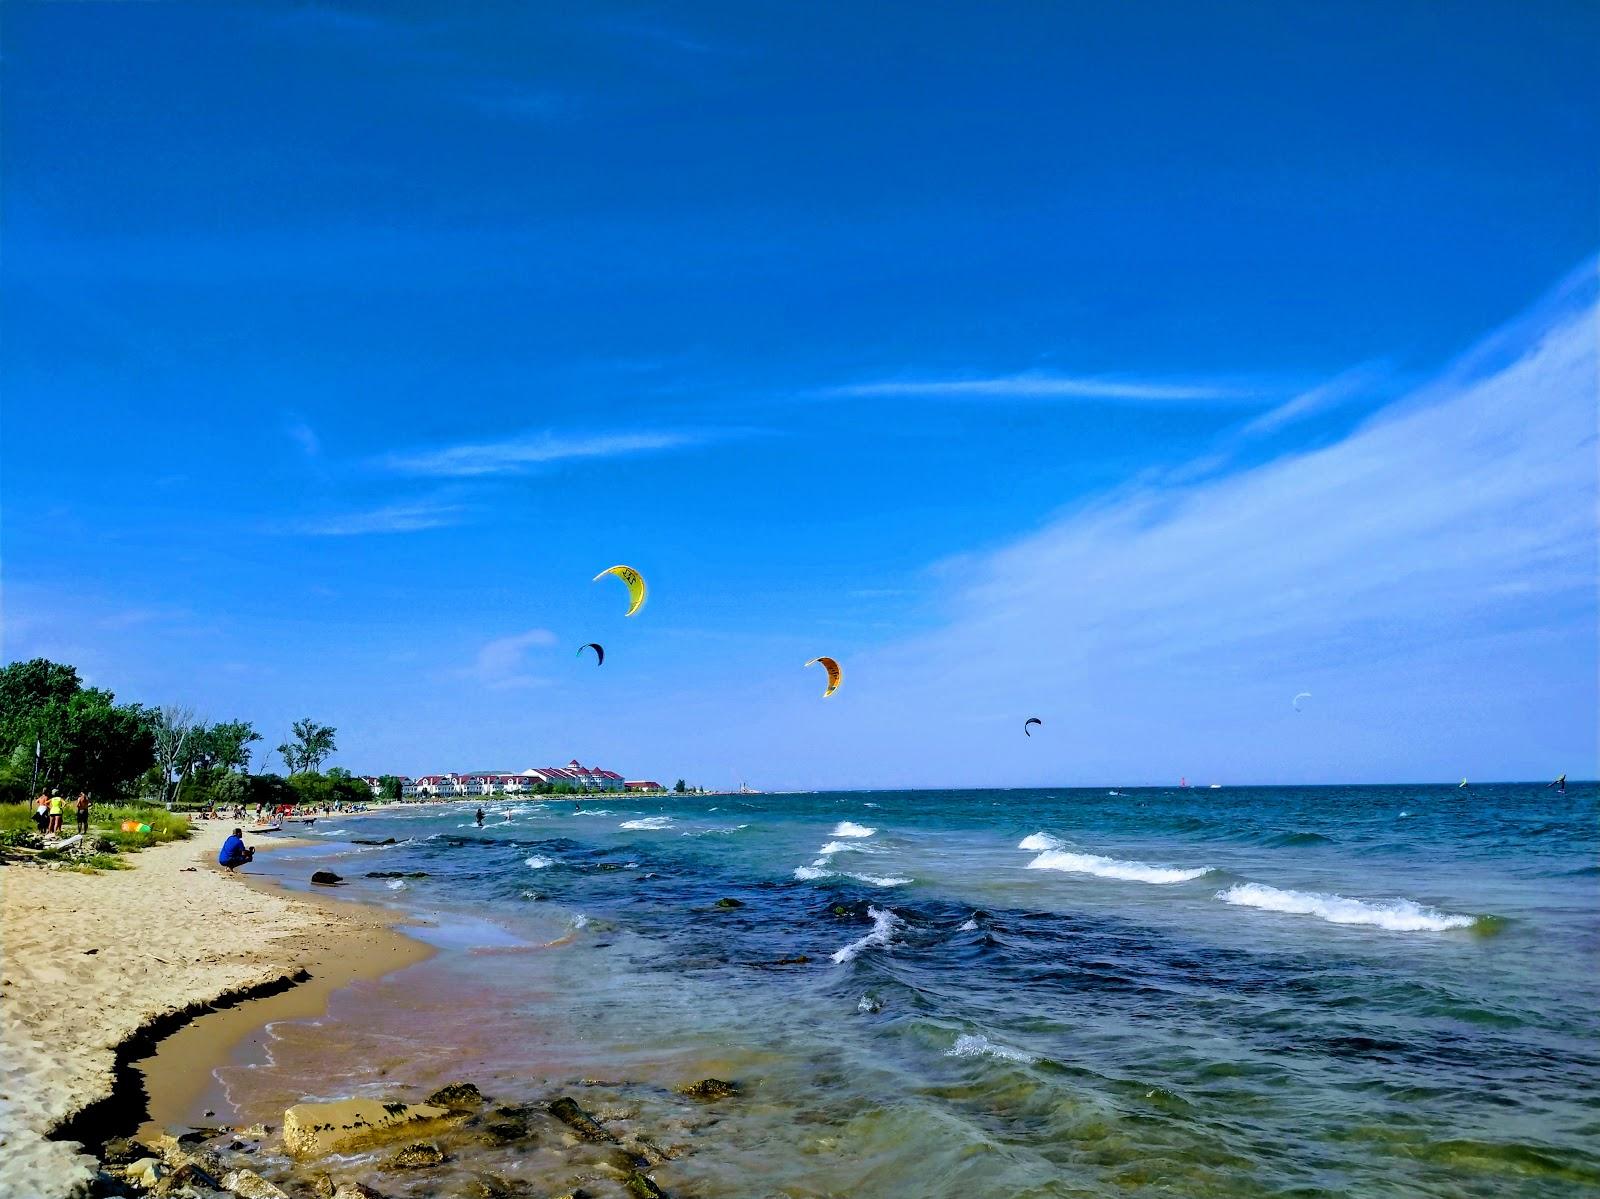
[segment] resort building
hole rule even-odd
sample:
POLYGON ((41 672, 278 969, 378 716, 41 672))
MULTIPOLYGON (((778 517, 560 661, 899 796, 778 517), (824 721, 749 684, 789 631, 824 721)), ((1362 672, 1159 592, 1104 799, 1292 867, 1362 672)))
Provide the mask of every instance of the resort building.
MULTIPOLYGON (((542 785, 585 791, 610 791, 660 789, 657 783, 635 788, 619 773, 599 767, 584 766, 574 759, 562 767, 530 768, 519 773, 494 771, 427 775, 413 780, 402 777, 402 797, 407 798, 444 798, 533 793, 542 785)), ((375 794, 380 794, 376 777, 364 777, 375 794)))
POLYGON ((660 783, 652 780, 630 780, 625 783, 625 789, 629 792, 639 792, 643 793, 660 792, 667 790, 660 783))

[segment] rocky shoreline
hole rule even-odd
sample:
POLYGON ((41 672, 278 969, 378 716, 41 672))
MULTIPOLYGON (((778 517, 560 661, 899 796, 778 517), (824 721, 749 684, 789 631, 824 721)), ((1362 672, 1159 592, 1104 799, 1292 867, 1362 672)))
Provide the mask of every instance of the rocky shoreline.
POLYGON ((470 1082, 452 1082, 415 1103, 393 1098, 357 1098, 291 1105, 277 1126, 187 1128, 144 1139, 120 1138, 106 1142, 88 1192, 96 1196, 157 1196, 166 1199, 390 1199, 402 1196, 447 1195, 478 1199, 665 1199, 669 1192, 662 1167, 693 1152, 698 1133, 717 1121, 715 1106, 739 1096, 738 1084, 708 1077, 672 1090, 587 1079, 557 1088, 534 1102, 498 1103, 470 1082))
MULTIPOLYGON (((0 1061, 0 1196, 34 1199, 92 1193, 102 1172, 85 1148, 116 1132, 134 1130, 145 1115, 151 1081, 141 1059, 202 1022, 219 1022, 221 1038, 249 1027, 257 1006, 300 991, 318 1002, 316 980, 364 973, 374 977, 426 954, 425 948, 391 930, 393 916, 355 905, 313 901, 218 870, 213 860, 226 830, 222 822, 201 822, 191 839, 157 846, 129 857, 126 869, 95 875, 18 863, 4 865, 4 971, 0 981, 3 1045, 0 1061)), ((213 1047, 197 1040, 170 1077, 208 1077, 213 1047)))

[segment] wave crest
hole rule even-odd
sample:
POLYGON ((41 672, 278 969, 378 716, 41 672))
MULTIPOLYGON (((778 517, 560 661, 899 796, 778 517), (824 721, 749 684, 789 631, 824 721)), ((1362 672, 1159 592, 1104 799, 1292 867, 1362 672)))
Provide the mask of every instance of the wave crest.
POLYGON ((958 1037, 953 1047, 947 1052, 946 1056, 959 1057, 988 1056, 1029 1065, 1037 1061, 1036 1057, 1024 1051, 993 1042, 981 1034, 964 1034, 958 1037))
POLYGON ((1191 881, 1210 872, 1211 867, 1185 868, 1155 866, 1135 861, 1125 861, 1096 855, 1052 850, 1040 854, 1029 863, 1027 868, 1089 874, 1097 877, 1159 885, 1167 885, 1191 881))
POLYGON ((888 945, 897 929, 905 923, 890 910, 868 907, 868 914, 873 921, 873 930, 856 941, 838 950, 831 955, 831 960, 837 964, 849 963, 868 947, 888 945))
POLYGON ((1312 915, 1331 923, 1369 925, 1392 931, 1444 931, 1470 927, 1478 922, 1476 917, 1444 912, 1404 898, 1372 901, 1348 898, 1334 894, 1311 893, 1277 888, 1259 883, 1241 883, 1218 893, 1216 897, 1226 903, 1289 914, 1312 915))
POLYGON ((1017 848, 1035 852, 1057 850, 1063 848, 1065 843, 1050 834, 1041 831, 1027 836, 1018 844, 1017 848))

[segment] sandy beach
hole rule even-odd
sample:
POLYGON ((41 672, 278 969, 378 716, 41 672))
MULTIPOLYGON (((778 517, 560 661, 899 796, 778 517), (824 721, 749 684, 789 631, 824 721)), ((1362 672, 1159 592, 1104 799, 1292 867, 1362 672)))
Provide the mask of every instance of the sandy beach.
POLYGON ((319 1011, 328 991, 357 977, 378 975, 426 955, 424 947, 390 930, 391 917, 361 906, 288 895, 267 885, 251 886, 248 874, 229 876, 213 864, 230 824, 198 823, 195 837, 128 856, 129 869, 92 875, 13 864, 0 868, 3 897, 3 1061, 0 1077, 0 1151, 7 1162, 0 1195, 39 1198, 67 1194, 95 1172, 96 1161, 74 1140, 49 1138, 64 1129, 92 1134, 108 1120, 141 1116, 146 1105, 128 1061, 156 1049, 148 1087, 171 1107, 204 1085, 214 1053, 269 1018, 319 1011), (212 1014, 207 1006, 262 992, 274 995, 212 1014), (152 1045, 171 1032, 186 1039, 173 1042, 152 1045))

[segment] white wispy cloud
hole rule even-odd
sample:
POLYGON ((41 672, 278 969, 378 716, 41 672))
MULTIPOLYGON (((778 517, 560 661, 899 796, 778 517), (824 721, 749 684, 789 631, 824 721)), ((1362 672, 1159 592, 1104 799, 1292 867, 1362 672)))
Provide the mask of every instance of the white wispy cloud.
POLYGON ((320 456, 321 451, 321 442, 315 430, 304 420, 294 419, 286 426, 286 433, 296 444, 307 458, 320 456))
POLYGON ((489 641, 480 648, 471 667, 458 673, 463 677, 495 690, 513 689, 540 685, 545 681, 527 670, 527 657, 530 650, 551 646, 557 643, 556 635, 548 629, 536 628, 525 632, 489 641))
POLYGON ((1238 403, 1260 403, 1265 401, 1259 393, 1218 384, 1069 375, 1033 372, 998 376, 948 379, 896 379, 837 386, 823 389, 820 395, 868 399, 873 397, 1007 399, 1079 399, 1153 403, 1195 401, 1238 403))
POLYGON ((1384 362, 1370 362, 1344 371, 1335 377, 1304 392, 1256 417, 1244 426, 1240 433, 1247 437, 1257 437, 1276 432, 1298 422, 1353 402, 1370 392, 1387 378, 1390 368, 1384 362))
POLYGON ((681 448, 703 443, 704 436, 682 432, 643 432, 577 436, 550 434, 530 434, 504 440, 453 445, 392 453, 380 459, 380 466, 404 474, 462 478, 524 473, 550 464, 572 460, 617 457, 681 448))
POLYGON ((316 536, 351 536, 368 534, 405 533, 444 527, 460 523, 467 511, 464 505, 422 500, 397 502, 372 509, 315 518, 293 525, 289 531, 316 536))
MULTIPOLYGON (((1142 479, 996 551, 953 559, 928 580, 929 598, 947 613, 933 631, 849 656, 846 686, 824 712, 802 698, 753 710, 727 735, 757 744, 806 744, 825 736, 846 783, 893 786, 939 778, 961 783, 1218 781, 1427 780, 1500 771, 1499 777, 1539 778, 1593 767, 1600 716, 1600 598, 1596 516, 1600 490, 1600 364, 1594 332, 1599 314, 1592 271, 1534 326, 1514 321, 1515 345, 1502 333, 1438 379, 1387 405, 1334 443, 1201 479, 1142 479), (1022 719, 1043 716, 1044 736, 1020 741, 1022 719), (1317 697, 1298 714, 1290 702, 1302 690, 1317 697)), ((768 768, 802 777, 810 764, 796 758, 768 768)))

